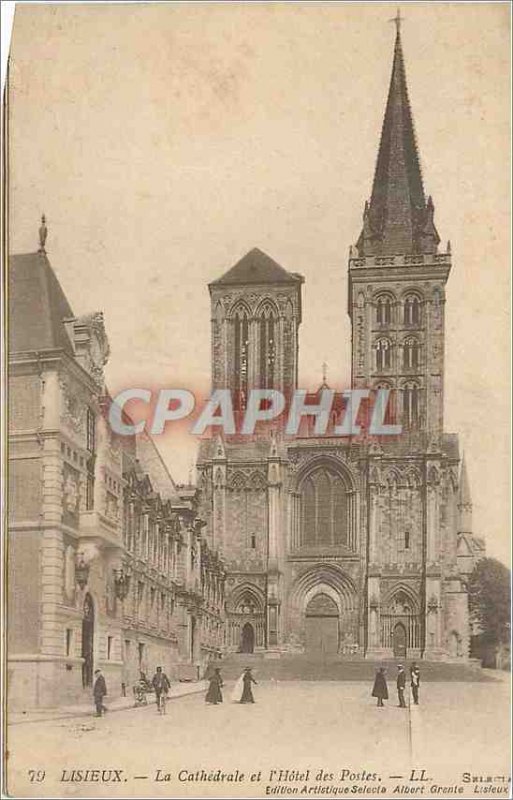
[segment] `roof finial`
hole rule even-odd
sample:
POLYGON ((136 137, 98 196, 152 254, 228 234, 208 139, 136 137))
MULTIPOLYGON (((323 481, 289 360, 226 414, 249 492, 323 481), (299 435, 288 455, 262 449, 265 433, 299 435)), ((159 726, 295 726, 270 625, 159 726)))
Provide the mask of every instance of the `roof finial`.
POLYGON ((40 243, 39 252, 44 253, 45 251, 45 247, 48 231, 46 224, 46 218, 44 213, 41 218, 41 224, 39 228, 39 241, 40 243))
POLYGON ((328 365, 325 361, 322 364, 322 387, 327 387, 327 379, 328 365))
POLYGON ((403 18, 401 17, 400 8, 397 9, 396 17, 390 20, 390 22, 394 22, 396 26, 397 36, 401 35, 400 34, 400 30, 401 24, 403 18))

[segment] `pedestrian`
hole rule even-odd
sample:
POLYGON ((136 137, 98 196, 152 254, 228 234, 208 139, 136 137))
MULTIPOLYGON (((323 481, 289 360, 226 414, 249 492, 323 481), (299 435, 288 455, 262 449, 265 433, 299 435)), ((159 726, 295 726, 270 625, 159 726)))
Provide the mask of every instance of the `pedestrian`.
POLYGON ((410 668, 411 688, 414 702, 414 706, 419 704, 420 671, 420 670, 416 662, 413 662, 410 668))
POLYGON ((213 705, 224 702, 221 690, 223 683, 219 668, 218 667, 214 669, 214 673, 209 677, 209 687, 205 699, 206 702, 213 705))
POLYGON ((404 694, 406 683, 406 673, 403 665, 399 664, 398 666, 397 685, 397 690, 399 705, 402 708, 406 708, 404 694))
POLYGON ((93 688, 93 694, 96 712, 95 715, 100 718, 107 710, 103 702, 103 698, 107 695, 107 689, 105 679, 100 669, 96 669, 95 672, 95 680, 93 688))
POLYGON ((376 674, 372 692, 372 697, 377 697, 377 707, 384 707, 383 699, 388 699, 388 691, 385 674, 385 667, 380 667, 376 674))
POLYGON ((253 703, 255 702, 252 691, 251 683, 257 684, 253 677, 251 672, 251 668, 246 667, 242 676, 243 690, 242 695, 239 702, 242 704, 247 703, 253 703))
POLYGON ((162 672, 162 667, 158 666, 152 680, 152 685, 155 693, 157 709, 160 711, 160 699, 162 695, 167 695, 171 685, 169 679, 166 674, 162 672))

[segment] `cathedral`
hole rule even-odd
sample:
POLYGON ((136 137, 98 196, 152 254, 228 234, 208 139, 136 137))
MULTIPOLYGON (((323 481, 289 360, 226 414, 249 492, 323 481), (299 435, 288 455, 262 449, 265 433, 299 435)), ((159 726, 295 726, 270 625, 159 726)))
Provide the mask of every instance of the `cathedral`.
MULTIPOLYGON (((210 547, 221 552, 227 568, 225 649, 229 652, 262 652, 270 657, 293 652, 318 656, 350 654, 376 658, 466 659, 469 652, 469 623, 466 581, 485 545, 472 532, 472 507, 467 476, 456 434, 443 431, 445 288, 451 269, 450 245, 443 251, 435 225, 433 201, 424 190, 409 101, 398 18, 391 78, 370 200, 364 206, 362 230, 348 257, 348 309, 352 333, 352 389, 390 389, 387 415, 403 429, 399 436, 370 436, 364 425, 359 436, 316 435, 312 427, 291 438, 276 430, 251 437, 217 435, 201 441, 197 465, 202 514, 210 547)), ((297 388, 303 276, 286 270, 257 248, 210 285, 213 389, 229 388, 241 409, 251 388, 274 388, 288 395, 297 388)))

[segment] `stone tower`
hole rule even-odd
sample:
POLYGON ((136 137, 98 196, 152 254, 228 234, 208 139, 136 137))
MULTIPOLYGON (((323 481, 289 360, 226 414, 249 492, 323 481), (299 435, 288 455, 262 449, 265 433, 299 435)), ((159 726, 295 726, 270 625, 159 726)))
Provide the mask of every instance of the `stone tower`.
POLYGON ((221 277, 209 285, 212 314, 212 389, 227 388, 232 390, 235 404, 244 409, 248 390, 252 388, 274 388, 286 393, 296 387, 298 364, 298 331, 301 320, 301 294, 302 276, 288 272, 260 250, 256 248, 246 254, 240 261, 221 277))
POLYGON ((444 289, 451 266, 449 246, 446 253, 438 253, 439 238, 434 222, 434 207, 431 197, 425 197, 405 74, 399 20, 397 20, 397 32, 389 91, 370 201, 365 203, 362 231, 355 248, 351 248, 349 263, 349 313, 352 325, 352 383, 355 388, 390 388, 393 415, 406 431, 425 432, 429 441, 439 442, 443 427, 444 313, 444 289))

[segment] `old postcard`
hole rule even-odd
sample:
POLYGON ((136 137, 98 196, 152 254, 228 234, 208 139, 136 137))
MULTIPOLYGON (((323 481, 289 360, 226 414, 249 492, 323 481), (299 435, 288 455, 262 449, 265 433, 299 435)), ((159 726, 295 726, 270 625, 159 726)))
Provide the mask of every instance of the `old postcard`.
POLYGON ((436 798, 511 798, 510 721, 509 293, 510 289, 510 3, 133 3, 18 3, 14 15, 4 105, 6 446, 4 450, 5 515, 4 796, 72 798, 432 797, 436 798))

